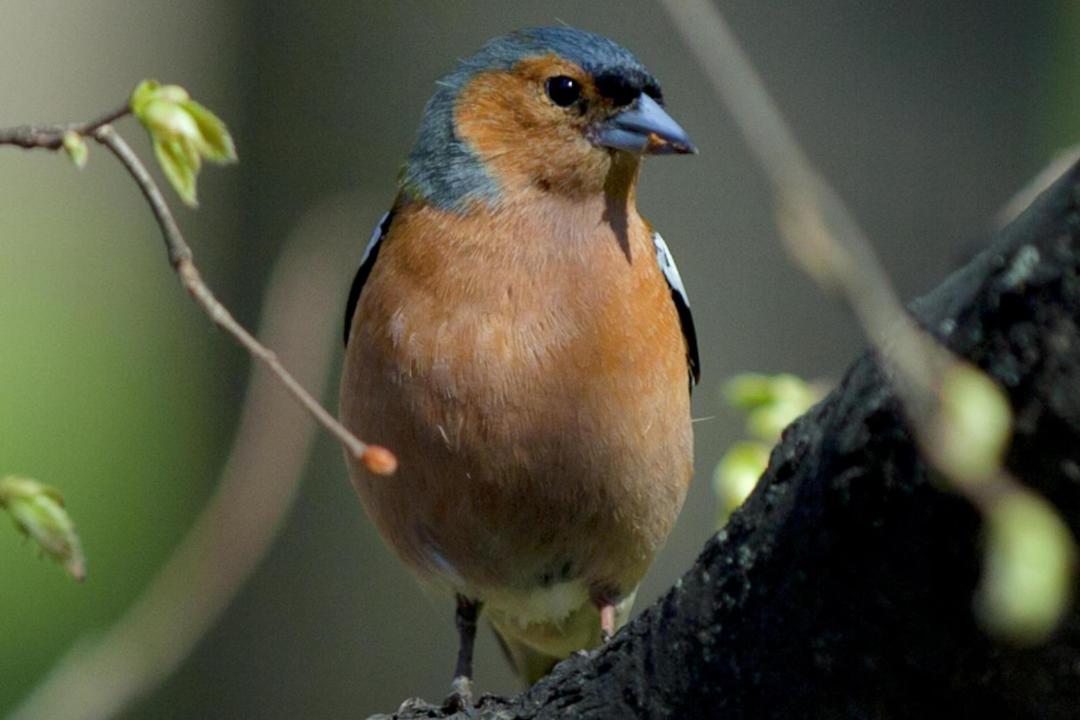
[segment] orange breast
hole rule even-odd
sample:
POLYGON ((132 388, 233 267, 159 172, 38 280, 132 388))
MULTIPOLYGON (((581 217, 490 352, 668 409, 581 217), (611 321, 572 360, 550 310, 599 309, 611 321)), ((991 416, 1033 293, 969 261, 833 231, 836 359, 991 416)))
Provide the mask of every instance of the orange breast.
POLYGON ((685 344, 669 291, 656 263, 650 231, 631 205, 620 213, 602 200, 576 201, 539 196, 519 206, 457 215, 414 204, 399 209, 355 313, 341 387, 341 413, 347 425, 367 440, 390 447, 401 460, 396 477, 372 477, 355 464, 349 469, 364 505, 386 541, 414 571, 483 597, 485 587, 529 588, 554 580, 581 578, 591 587, 622 594, 633 589, 675 521, 691 476, 692 448, 685 344))

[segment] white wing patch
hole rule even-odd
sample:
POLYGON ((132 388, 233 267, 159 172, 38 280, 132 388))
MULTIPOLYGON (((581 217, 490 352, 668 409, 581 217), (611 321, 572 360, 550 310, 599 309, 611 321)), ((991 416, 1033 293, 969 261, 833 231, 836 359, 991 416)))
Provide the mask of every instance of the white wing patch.
POLYGON ((392 209, 381 217, 370 238, 365 249, 358 269, 352 284, 346 306, 344 330, 344 340, 347 345, 353 317, 361 292, 371 272, 378 253, 380 243, 390 229, 392 209))
POLYGON ((367 261, 373 250, 381 240, 384 234, 386 229, 384 225, 391 212, 387 210, 379 219, 374 229, 366 246, 360 262, 362 266, 367 261))
POLYGON ((666 280, 672 291, 678 293, 685 305, 689 308, 689 299, 679 272, 666 243, 659 232, 654 231, 653 238, 657 261, 666 280))
POLYGON ((672 299, 676 307, 686 344, 686 348, 691 387, 700 380, 700 362, 697 344, 696 333, 690 308, 689 299, 677 267, 667 246, 661 235, 654 231, 653 236, 657 262, 671 291, 672 299))

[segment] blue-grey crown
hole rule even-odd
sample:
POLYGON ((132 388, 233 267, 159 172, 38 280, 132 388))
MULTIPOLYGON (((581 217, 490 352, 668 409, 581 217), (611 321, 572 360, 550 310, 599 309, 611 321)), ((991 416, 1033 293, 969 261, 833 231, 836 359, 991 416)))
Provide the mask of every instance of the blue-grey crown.
POLYGON ((476 73, 494 70, 508 70, 527 57, 553 54, 577 64, 594 77, 609 76, 629 80, 635 85, 659 90, 657 83, 632 53, 612 40, 594 33, 567 27, 542 27, 517 31, 491 40, 475 54, 465 60, 451 73, 438 81, 436 91, 427 103, 416 141, 402 176, 402 186, 410 193, 444 209, 462 209, 465 199, 480 198, 496 203, 499 195, 498 185, 464 141, 457 136, 454 125, 454 104, 460 91, 476 73))

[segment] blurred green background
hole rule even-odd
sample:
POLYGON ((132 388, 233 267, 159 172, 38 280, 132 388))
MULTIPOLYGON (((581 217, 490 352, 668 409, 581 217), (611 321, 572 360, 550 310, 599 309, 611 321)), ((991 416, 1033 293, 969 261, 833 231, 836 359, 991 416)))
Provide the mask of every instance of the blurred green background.
MULTIPOLYGON (((670 110, 702 149, 699 157, 650 160, 644 174, 640 205, 674 250, 694 304, 705 372, 696 402, 698 477, 676 530, 638 597, 645 607, 688 567, 715 523, 708 478, 722 450, 740 433, 739 419, 722 407, 717 390, 721 379, 746 369, 836 378, 864 344, 853 322, 783 260, 765 183, 660 8, 650 2, 320 2, 52 0, 1 0, 0 5, 0 126, 88 119, 120 103, 137 81, 148 76, 182 84, 231 124, 242 157, 239 167, 202 174, 199 212, 177 211, 208 281, 243 323, 254 327, 269 270, 290 232, 322 199, 351 189, 372 200, 355 235, 357 260, 374 222, 394 197, 393 183, 435 79, 490 37, 518 27, 563 22, 607 34, 632 49, 662 81, 670 110)), ((0 148, 0 473, 18 472, 61 487, 83 537, 91 577, 78 586, 0 527, 0 715, 9 711, 66 648, 107 628, 143 587, 204 502, 226 457, 249 362, 187 299, 168 267, 148 210, 132 183, 100 148, 92 147, 89 167, 77 174, 63 158, 0 148)), ((910 2, 719 0, 727 17, 811 155, 859 216, 905 299, 929 289, 985 240, 994 214, 1059 148, 1077 141, 1080 114, 1080 5, 1069 0, 910 2)), ((360 717, 394 708, 408 695, 442 698, 448 685, 455 643, 449 602, 425 596, 381 544, 354 498, 336 445, 321 436, 296 504, 266 562, 177 674, 123 715, 130 718, 231 718, 360 717)), ((482 632, 477 671, 480 691, 510 692, 515 686, 488 631, 482 632)), ((310 281, 333 284, 342 300, 324 311, 339 317, 354 267, 310 281)), ((149 159, 141 131, 129 120, 119 127, 149 159)))

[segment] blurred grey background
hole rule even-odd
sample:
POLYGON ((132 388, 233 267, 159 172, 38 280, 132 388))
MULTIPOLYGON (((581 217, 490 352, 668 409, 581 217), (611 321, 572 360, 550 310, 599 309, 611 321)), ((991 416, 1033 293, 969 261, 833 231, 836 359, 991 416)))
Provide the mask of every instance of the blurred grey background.
MULTIPOLYGON (((564 22, 608 35, 632 49, 662 82, 670 110, 699 145, 700 156, 649 160, 640 195, 643 211, 664 234, 678 261, 694 306, 705 372, 695 402, 698 475, 679 524, 639 595, 639 608, 648 605, 689 566, 715 523, 709 479, 721 451, 741 434, 740 420, 724 408, 717 389, 724 378, 746 369, 835 379, 865 345, 854 323, 785 261, 771 215, 767 186, 665 15, 653 2, 400 2, 201 0, 0 0, 0 126, 88 119, 123 102, 132 85, 146 76, 181 84, 228 121, 239 145, 240 166, 206 171, 200 179, 201 210, 177 212, 209 283, 245 324, 254 327, 271 264, 304 215, 330 196, 356 191, 365 225, 354 228, 357 261, 374 222, 394 198, 394 181, 435 80, 490 37, 519 27, 564 22)), ((0 541, 0 715, 11 708, 71 643, 100 632, 121 614, 188 526, 216 479, 233 431, 249 360, 188 301, 165 262, 155 226, 136 188, 101 149, 92 147, 90 166, 78 174, 63 158, 0 148, 0 471, 28 474, 64 489, 89 555, 90 580, 75 586, 4 529, 0 541)), ((912 0, 908 2, 717 0, 812 158, 854 208, 905 300, 926 291, 987 239, 997 209, 1080 131, 1080 4, 1069 0, 912 0)), ((332 718, 390 711, 407 696, 442 697, 447 691, 455 645, 450 602, 426 597, 382 545, 356 502, 335 443, 320 435, 295 507, 264 564, 176 675, 123 715, 130 718, 332 718)), ((478 689, 505 693, 515 687, 488 630, 479 640, 478 689)), ((341 299, 324 311, 340 317, 354 265, 311 282, 332 283, 341 299)), ((129 119, 119 127, 149 159, 141 131, 129 119)), ((324 401, 337 405, 333 381, 324 401)))

